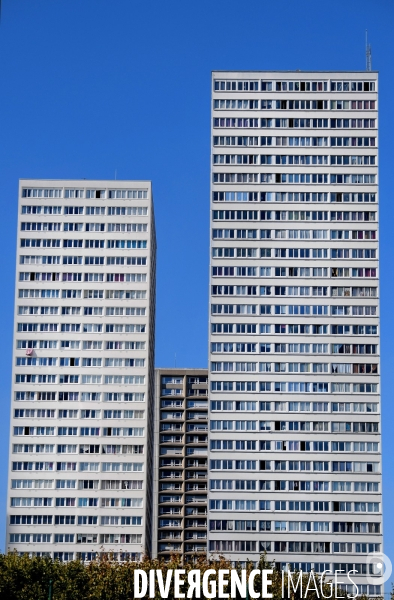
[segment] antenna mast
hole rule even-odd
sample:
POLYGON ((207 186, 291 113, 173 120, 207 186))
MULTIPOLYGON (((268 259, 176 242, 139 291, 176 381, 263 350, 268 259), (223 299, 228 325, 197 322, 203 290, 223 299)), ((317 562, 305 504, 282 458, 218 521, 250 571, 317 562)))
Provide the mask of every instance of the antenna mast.
POLYGON ((366 29, 366 71, 371 71, 372 69, 372 63, 371 46, 372 45, 368 44, 368 39, 367 35, 368 33, 366 29))

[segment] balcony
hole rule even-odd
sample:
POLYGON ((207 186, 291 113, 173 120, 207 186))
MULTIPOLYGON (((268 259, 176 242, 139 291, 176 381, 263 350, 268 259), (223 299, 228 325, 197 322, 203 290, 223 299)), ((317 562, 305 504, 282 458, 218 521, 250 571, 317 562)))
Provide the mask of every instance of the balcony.
POLYGON ((164 412, 165 411, 161 412, 160 419, 163 420, 182 420, 183 418, 183 411, 174 411, 164 412))
POLYGON ((208 401, 206 400, 187 400, 187 408, 190 409, 203 409, 208 410, 208 401))
POLYGON ((171 528, 182 527, 182 519, 159 519, 159 526, 160 528, 165 527, 171 528))
POLYGON ((187 516, 195 516, 202 517, 207 515, 207 508, 205 507, 187 507, 185 512, 187 516))
POLYGON ((198 423, 192 424, 188 423, 187 426, 187 430, 188 432, 192 431, 199 432, 207 432, 208 430, 208 423, 198 423))
POLYGON ((160 507, 159 514, 162 515, 176 515, 180 516, 181 514, 181 510, 183 510, 179 507, 174 507, 168 506, 170 507, 160 507))
POLYGON ((186 489, 186 491, 190 492, 191 491, 199 492, 202 491, 206 492, 207 490, 207 484, 201 483, 195 483, 191 484, 187 484, 186 489))
POLYGON ((161 435, 160 438, 160 442, 161 444, 166 443, 176 443, 180 444, 183 443, 183 435, 161 435))
POLYGON ((187 447, 186 449, 187 455, 196 455, 207 456, 207 447, 205 442, 205 445, 201 444, 202 447, 201 448, 191 447, 187 447))
POLYGON ((165 389, 165 388, 161 390, 161 396, 183 396, 183 389, 165 389))
POLYGON ((207 460, 202 458, 198 459, 188 459, 187 462, 187 467, 196 467, 198 468, 207 467, 207 460))
POLYGON ((183 460, 181 459, 172 459, 168 458, 170 459, 161 459, 160 463, 160 467, 182 467, 183 460))
POLYGON ((205 504, 207 503, 207 496, 205 495, 203 496, 186 496, 186 503, 188 504, 192 503, 205 504))
POLYGON ((206 532, 187 532, 186 535, 186 539, 189 540, 193 539, 198 540, 206 540, 207 536, 206 532))
POLYGON ((160 489, 162 491, 181 491, 182 489, 182 483, 163 483, 165 484, 161 484, 160 489))
POLYGON ((186 477, 186 479, 201 479, 206 480, 207 478, 207 473, 205 472, 187 472, 186 477))
POLYGON ((185 527, 188 528, 206 528, 207 526, 207 520, 205 519, 186 519, 186 522, 185 527))
POLYGON ((190 434, 186 436, 186 443, 189 444, 196 444, 203 445, 201 444, 207 445, 208 441, 208 439, 207 435, 190 435, 190 434))
POLYGON ((168 447, 164 446, 160 447, 160 454, 161 456, 168 455, 178 455, 182 456, 183 454, 183 444, 182 446, 176 447, 168 447))
POLYGON ((206 421, 208 420, 208 416, 207 413, 199 412, 200 413, 191 412, 187 412, 186 420, 202 420, 206 421))
POLYGON ((182 547, 181 543, 160 543, 159 546, 159 552, 181 552, 182 547))
POLYGON ((182 408, 183 406, 183 400, 179 399, 180 400, 176 400, 170 399, 172 400, 162 400, 161 403, 161 408, 182 408))
POLYGON ((183 472, 181 471, 174 472, 168 471, 169 472, 163 471, 159 474, 160 479, 182 479, 183 477, 183 472))
POLYGON ((205 553, 207 550, 206 544, 186 544, 185 551, 185 552, 196 553, 205 553))
POLYGON ((208 377, 206 376, 189 376, 187 380, 188 385, 194 385, 207 384, 208 382, 208 377))
POLYGON ((183 433, 183 423, 161 423, 160 430, 161 433, 164 434, 171 432, 183 433))
POLYGON ((188 388, 187 391, 187 397, 189 397, 202 396, 207 397, 208 393, 208 390, 206 389, 202 389, 188 388))
POLYGON ((161 381, 162 385, 183 385, 183 381, 184 381, 183 377, 178 377, 170 375, 166 376, 162 375, 161 381))
POLYGON ((169 502, 174 503, 178 503, 182 502, 182 494, 160 494, 159 497, 159 502, 162 503, 167 503, 169 502))
POLYGON ((159 535, 159 539, 161 540, 165 539, 172 540, 181 540, 182 538, 181 532, 163 531, 161 531, 159 535))

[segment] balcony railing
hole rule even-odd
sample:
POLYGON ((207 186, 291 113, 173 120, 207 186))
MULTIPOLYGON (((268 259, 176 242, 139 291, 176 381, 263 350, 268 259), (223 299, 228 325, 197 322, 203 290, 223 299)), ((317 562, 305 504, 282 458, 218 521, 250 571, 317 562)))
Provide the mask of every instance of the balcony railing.
POLYGON ((205 503, 205 505, 207 501, 207 497, 205 496, 186 496, 186 503, 201 503, 199 504, 205 503))
POLYGON ((186 476, 187 479, 207 479, 207 473, 205 472, 200 473, 198 472, 188 472, 186 476))
POLYGON ((185 551, 188 552, 203 552, 205 553, 207 549, 206 545, 198 544, 186 544, 186 548, 185 551))
POLYGON ((188 528, 205 528, 207 527, 207 523, 206 519, 188 519, 187 518, 185 527, 188 528))
POLYGON ((195 483, 197 484, 187 484, 186 489, 186 491, 190 492, 191 491, 207 491, 207 484, 198 483, 200 484, 195 483))

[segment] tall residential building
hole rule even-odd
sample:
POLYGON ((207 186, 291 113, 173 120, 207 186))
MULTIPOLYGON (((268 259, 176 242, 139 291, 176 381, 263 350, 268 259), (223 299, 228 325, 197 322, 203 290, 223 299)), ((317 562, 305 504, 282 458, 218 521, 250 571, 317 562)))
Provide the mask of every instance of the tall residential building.
POLYGON ((12 383, 10 459, 7 518, 7 548, 36 555, 48 554, 63 561, 78 557, 89 561, 100 552, 113 551, 119 560, 137 558, 150 549, 151 521, 152 436, 150 431, 153 415, 156 241, 151 182, 145 181, 21 180, 19 189, 15 317, 12 383))
POLYGON ((185 560, 190 560, 192 556, 207 553, 207 463, 208 433, 208 373, 206 369, 164 369, 156 369, 155 388, 154 484, 153 556, 168 560, 173 555, 179 554, 185 560))
POLYGON ((226 554, 231 560, 257 559, 262 551, 281 566, 306 569, 357 569, 361 592, 378 595, 380 587, 366 582, 368 553, 382 550, 378 254, 377 72, 280 72, 214 72, 212 79, 212 122, 210 312, 210 381, 209 552, 226 554))

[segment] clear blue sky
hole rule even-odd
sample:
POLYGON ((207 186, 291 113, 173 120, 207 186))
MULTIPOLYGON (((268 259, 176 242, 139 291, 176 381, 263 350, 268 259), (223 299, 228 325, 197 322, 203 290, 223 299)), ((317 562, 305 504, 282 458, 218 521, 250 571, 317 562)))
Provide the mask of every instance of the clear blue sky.
POLYGON ((1 205, 0 236, 2 272, 0 311, 2 343, 0 347, 1 456, 0 475, 0 548, 4 548, 5 510, 7 465, 18 178, 113 178, 116 170, 118 179, 151 179, 153 183, 158 239, 157 327, 156 366, 173 366, 175 352, 178 366, 207 367, 209 199, 210 72, 215 69, 348 70, 365 68, 365 31, 367 27, 372 45, 373 68, 380 71, 381 288, 384 455, 385 552, 394 559, 394 520, 390 508, 394 502, 394 437, 392 430, 394 411, 392 396, 394 353, 389 341, 394 338, 394 321, 390 316, 390 302, 393 292, 394 239, 392 228, 394 212, 393 193, 389 181, 392 165, 394 82, 394 2, 390 0, 273 1, 192 0, 3 0, 0 34, 0 197, 1 205))

